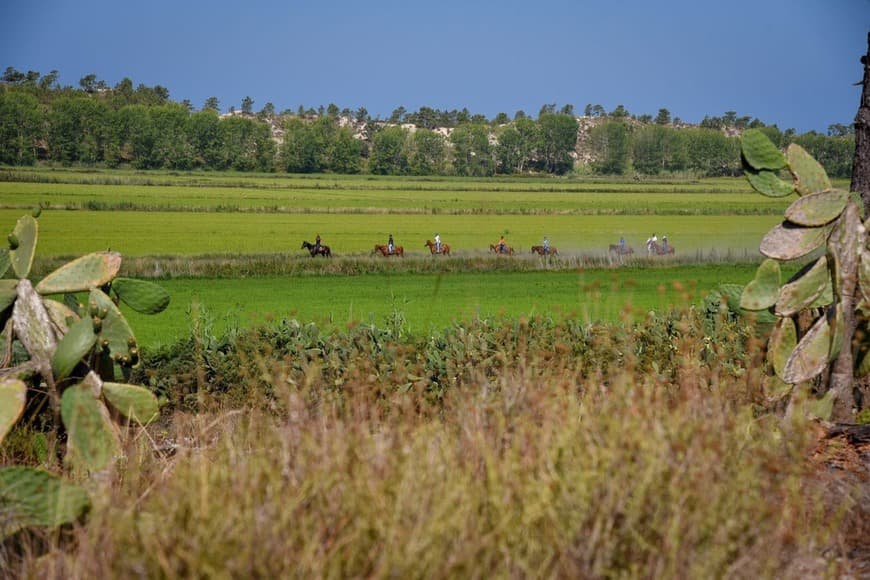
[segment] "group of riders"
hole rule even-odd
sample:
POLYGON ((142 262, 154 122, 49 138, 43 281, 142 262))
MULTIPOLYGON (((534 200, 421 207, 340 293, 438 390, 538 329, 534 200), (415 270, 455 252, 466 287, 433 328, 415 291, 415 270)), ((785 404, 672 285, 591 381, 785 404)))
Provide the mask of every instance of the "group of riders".
MULTIPOLYGON (((661 245, 659 245, 656 233, 654 233, 646 240, 646 245, 648 254, 664 254, 671 252, 667 237, 663 235, 661 245)), ((507 245, 504 234, 502 234, 497 244, 490 247, 500 254, 507 254, 511 252, 511 248, 507 245)), ((324 246, 319 232, 316 236, 312 251, 312 255, 316 255, 323 252, 324 246)), ((440 235, 436 232, 434 235, 434 253, 440 254, 443 250, 443 246, 440 235)), ((620 237, 618 251, 621 255, 632 252, 626 245, 625 237, 620 237)), ((547 236, 544 236, 541 248, 544 255, 549 255, 551 252, 550 242, 547 236)), ((393 254, 396 248, 393 236, 390 232, 386 247, 388 254, 393 254)), ((610 249, 614 249, 612 245, 610 249)))

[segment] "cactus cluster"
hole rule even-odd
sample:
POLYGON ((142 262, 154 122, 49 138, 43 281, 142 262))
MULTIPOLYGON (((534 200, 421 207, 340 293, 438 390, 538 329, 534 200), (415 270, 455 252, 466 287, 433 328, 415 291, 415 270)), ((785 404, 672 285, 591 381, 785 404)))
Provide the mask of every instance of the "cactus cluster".
MULTIPOLYGON (((139 363, 139 352, 134 334, 117 304, 121 301, 137 311, 156 314, 166 308, 170 298, 163 288, 153 283, 119 277, 121 254, 109 251, 92 253, 67 263, 33 285, 30 278, 38 237, 38 213, 21 217, 8 237, 8 247, 0 249, 0 324, 3 330, 3 355, 0 364, 0 443, 22 416, 29 397, 46 393, 55 419, 60 419, 67 434, 65 461, 73 468, 94 473, 109 467, 120 451, 119 433, 112 417, 145 424, 158 414, 158 400, 150 390, 116 380, 129 378, 130 370, 139 363), (27 353, 12 365, 16 342, 27 353)), ((0 469, 0 512, 11 515, 0 524, 0 539, 26 525, 56 525, 77 517, 88 505, 76 487, 40 470, 16 467, 0 469)))
POLYGON ((785 211, 784 220, 767 233, 760 243, 760 251, 766 258, 742 293, 739 305, 746 310, 769 311, 778 317, 769 342, 768 358, 777 377, 790 386, 817 379, 834 392, 833 381, 840 379, 839 393, 851 397, 851 380, 870 371, 870 358, 866 354, 866 345, 854 342, 856 328, 866 328, 870 306, 870 253, 867 246, 867 223, 862 223, 863 208, 854 194, 834 188, 823 167, 798 144, 790 144, 784 154, 760 130, 748 130, 742 138, 742 158, 745 174, 753 188, 764 195, 778 197, 797 194, 798 198, 785 211), (804 258, 808 263, 783 284, 779 263, 804 258))

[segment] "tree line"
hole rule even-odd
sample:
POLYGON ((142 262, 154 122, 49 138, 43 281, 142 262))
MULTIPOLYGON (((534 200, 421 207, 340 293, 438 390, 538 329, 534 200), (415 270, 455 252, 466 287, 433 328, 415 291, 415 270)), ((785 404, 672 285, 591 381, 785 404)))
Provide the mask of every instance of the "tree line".
POLYGON ((434 175, 485 176, 534 173, 561 175, 575 171, 606 175, 690 173, 709 177, 741 174, 738 134, 745 128, 760 128, 780 147, 797 141, 822 163, 832 177, 849 177, 855 141, 850 127, 832 124, 827 135, 811 132, 799 135, 729 111, 720 117, 707 117, 697 126, 689 126, 662 108, 657 115, 631 115, 621 104, 608 113, 602 106, 588 104, 579 119, 571 105, 544 104, 535 118, 519 110, 512 117, 500 112, 492 120, 464 109, 447 111, 424 107, 412 113, 399 106, 386 120, 372 119, 365 108, 340 110, 336 105, 277 113, 271 102, 255 113, 251 97, 243 98, 239 112, 232 106, 228 115, 220 115, 218 99, 210 97, 198 111, 188 102, 172 102, 166 87, 137 85, 127 78, 111 87, 91 74, 81 79, 78 88, 58 86, 56 70, 44 75, 31 71, 23 73, 9 67, 0 79, 0 164, 29 165, 41 162, 75 165, 131 166, 138 169, 272 171, 296 173, 366 173, 386 175, 434 175))

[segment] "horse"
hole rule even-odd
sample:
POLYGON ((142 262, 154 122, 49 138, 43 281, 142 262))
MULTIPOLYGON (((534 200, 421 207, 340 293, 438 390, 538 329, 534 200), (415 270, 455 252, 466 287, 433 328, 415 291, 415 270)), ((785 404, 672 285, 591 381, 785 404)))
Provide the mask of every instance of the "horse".
POLYGON ((431 254, 437 254, 450 255, 450 248, 449 244, 442 242, 440 251, 436 251, 436 247, 435 243, 427 239, 426 243, 423 245, 430 249, 431 254))
POLYGON ((651 242, 649 246, 652 254, 658 255, 675 254, 674 246, 670 244, 665 245, 661 245, 656 242, 651 242))
POLYGON ((549 255, 558 255, 558 252, 556 248, 552 246, 550 247, 548 253, 543 246, 537 245, 531 247, 531 253, 536 253, 542 256, 549 255))
POLYGON ((310 253, 311 257, 315 257, 316 255, 320 255, 324 257, 330 257, 332 256, 330 247, 326 245, 321 244, 319 248, 314 244, 307 241, 303 241, 302 244, 301 249, 307 249, 310 253))
POLYGON ((392 254, 389 252, 388 245, 384 245, 376 244, 373 249, 372 253, 379 252, 384 256, 387 257, 395 255, 395 256, 404 257, 403 246, 394 245, 392 254))
POLYGON ((621 255, 627 255, 634 254, 634 249, 630 246, 623 246, 619 244, 609 244, 609 253, 615 253, 621 255))
POLYGON ((497 254, 504 254, 511 255, 515 252, 511 246, 506 245, 504 251, 500 251, 499 244, 490 244, 489 247, 490 251, 497 254))

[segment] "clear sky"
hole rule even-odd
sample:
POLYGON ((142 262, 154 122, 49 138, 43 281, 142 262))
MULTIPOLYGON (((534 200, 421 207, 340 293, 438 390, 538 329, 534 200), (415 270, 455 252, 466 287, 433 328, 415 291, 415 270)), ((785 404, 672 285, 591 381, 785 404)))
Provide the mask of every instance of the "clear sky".
POLYGON ((489 116, 521 110, 535 117, 543 104, 572 104, 579 115, 587 103, 600 104, 609 112, 621 103, 633 114, 656 114, 661 107, 690 123, 731 110, 786 129, 826 131, 831 123, 852 124, 859 101, 860 56, 866 52, 870 18, 870 0, 596 0, 429 0, 242 0, 151 0, 144 2, 97 0, 10 0, 2 10, 4 24, 0 42, 0 71, 11 65, 20 71, 59 72, 61 84, 77 87, 79 79, 92 73, 112 87, 126 76, 136 84, 166 86, 173 101, 189 100, 198 110, 209 96, 217 97, 224 112, 249 95, 257 111, 270 101, 278 111, 336 103, 341 108, 365 107, 372 116, 388 117, 394 108, 466 109, 489 116))

